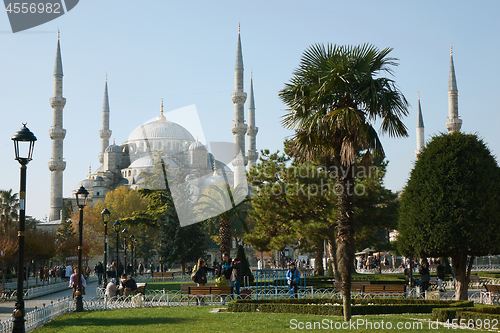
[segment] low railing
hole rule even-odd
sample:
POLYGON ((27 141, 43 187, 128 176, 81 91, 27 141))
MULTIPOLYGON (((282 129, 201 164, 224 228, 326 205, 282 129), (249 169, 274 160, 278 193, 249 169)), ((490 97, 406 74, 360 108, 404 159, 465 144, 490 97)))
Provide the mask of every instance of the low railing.
MULTIPOLYGON (((74 310, 74 301, 68 297, 61 300, 55 301, 51 301, 50 304, 40 307, 36 307, 31 311, 26 313, 25 320, 25 327, 27 333, 43 325, 51 320, 56 318, 63 314, 70 312, 74 310)), ((12 319, 0 322, 0 333, 8 333, 12 332, 13 328, 13 323, 12 319)))
MULTIPOLYGON (((43 286, 35 287, 31 287, 25 290, 24 289, 24 294, 23 299, 30 299, 46 295, 60 291, 68 289, 68 281, 63 281, 65 282, 60 282, 56 284, 51 284, 43 286)), ((3 293, 2 298, 4 300, 17 300, 17 290, 11 290, 13 291, 3 293)), ((92 276, 87 278, 87 283, 91 283, 97 281, 97 277, 92 276)))

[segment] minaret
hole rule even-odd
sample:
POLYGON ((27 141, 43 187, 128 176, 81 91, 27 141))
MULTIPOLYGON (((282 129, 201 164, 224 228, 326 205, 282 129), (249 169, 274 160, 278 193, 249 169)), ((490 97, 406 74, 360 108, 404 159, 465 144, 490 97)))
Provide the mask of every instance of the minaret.
POLYGON ((99 161, 103 166, 104 160, 104 153, 106 149, 109 145, 109 140, 111 136, 112 132, 109 128, 109 112, 110 114, 109 105, 108 91, 107 80, 107 74, 106 76, 105 83, 104 96, 102 114, 102 128, 99 132, 101 140, 101 153, 99 156, 99 161))
POLYGON ((54 72, 54 96, 50 99, 50 103, 53 110, 53 114, 52 127, 49 131, 49 135, 52 141, 52 152, 51 159, 48 164, 51 175, 51 192, 50 196, 51 200, 50 206, 49 221, 61 220, 61 211, 63 207, 63 172, 67 164, 63 159, 63 141, 65 137, 66 130, 62 128, 63 124, 63 109, 67 100, 63 96, 63 75, 59 33, 58 38, 54 72))
POLYGON ((244 160, 245 148, 245 134, 247 130, 247 127, 244 121, 244 105, 247 95, 243 90, 243 76, 244 72, 240 32, 240 27, 238 27, 238 36, 236 57, 235 70, 235 90, 231 95, 234 106, 234 123, 231 127, 234 138, 234 154, 232 163, 235 169, 234 176, 235 174, 234 186, 236 186, 244 181, 244 168, 246 164, 244 160), (241 167, 243 170, 235 170, 241 167), (238 158, 241 153, 242 158, 238 158))
POLYGON ((455 132, 459 132, 461 128, 462 122, 458 115, 458 91, 455 73, 452 50, 450 46, 450 62, 449 85, 448 93, 449 103, 449 113, 448 118, 446 121, 446 126, 449 133, 450 134, 455 132))
POLYGON ((418 108, 417 123, 416 127, 417 143, 417 151, 416 149, 415 154, 418 158, 418 155, 424 147, 425 143, 424 128, 423 116, 422 116, 420 100, 420 95, 418 91, 418 108))
POLYGON ((248 118, 248 127, 247 131, 248 145, 248 150, 246 154, 248 162, 248 170, 255 164, 258 157, 258 154, 256 150, 256 135, 259 129, 255 125, 255 106, 253 88, 253 78, 251 74, 249 95, 248 118))

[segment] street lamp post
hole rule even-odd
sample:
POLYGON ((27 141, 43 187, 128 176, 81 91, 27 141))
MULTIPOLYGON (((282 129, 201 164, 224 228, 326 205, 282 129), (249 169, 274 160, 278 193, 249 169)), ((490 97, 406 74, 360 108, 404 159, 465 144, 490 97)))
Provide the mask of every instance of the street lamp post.
POLYGON ((13 332, 25 332, 25 309, 23 295, 24 253, 25 233, 26 183, 26 178, 27 164, 31 161, 35 142, 37 139, 33 133, 23 123, 23 127, 11 138, 14 141, 15 159, 21 164, 20 171, 19 216, 18 247, 18 259, 17 282, 17 299, 15 305, 15 309, 13 313, 13 332), (25 157, 20 156, 19 142, 23 142, 22 147, 23 153, 26 153, 25 157))
POLYGON ((134 244, 133 239, 134 241, 134 235, 130 235, 129 238, 130 236, 131 252, 131 264, 132 268, 131 271, 131 275, 134 275, 134 244))
POLYGON ((124 274, 127 274, 127 239, 128 231, 125 227, 122 231, 122 232, 124 236, 124 274))
POLYGON ((76 297, 76 312, 83 312, 83 299, 82 279, 83 274, 82 269, 82 254, 83 232, 83 210, 86 205, 87 199, 89 193, 82 185, 75 194, 77 206, 79 207, 79 235, 78 258, 78 268, 77 273, 78 281, 77 292, 75 293, 76 297))
POLYGON ((103 286, 106 287, 107 285, 107 223, 109 222, 111 213, 106 207, 101 213, 105 229, 104 230, 104 258, 103 262, 104 272, 103 286))
POLYGON ((120 232, 121 223, 117 220, 113 223, 115 229, 116 235, 116 265, 118 265, 119 261, 119 230, 120 232))
POLYGON ((136 263, 137 255, 137 239, 134 237, 133 241, 135 250, 134 253, 133 259, 134 265, 133 271, 134 275, 136 274, 137 262, 136 263))

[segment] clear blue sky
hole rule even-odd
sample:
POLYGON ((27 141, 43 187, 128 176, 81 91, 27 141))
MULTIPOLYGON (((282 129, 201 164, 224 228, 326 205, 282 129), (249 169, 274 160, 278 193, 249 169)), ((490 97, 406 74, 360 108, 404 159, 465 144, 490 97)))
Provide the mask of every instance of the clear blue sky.
POLYGON ((245 89, 248 93, 251 70, 254 78, 258 149, 282 150, 283 139, 291 133, 280 126, 280 118, 286 109, 278 98, 278 92, 290 78, 304 50, 314 43, 354 44, 371 43, 380 48, 393 47, 392 56, 399 58, 400 66, 395 69, 395 81, 411 104, 409 117, 405 121, 411 137, 404 139, 382 138, 389 165, 385 186, 395 190, 403 189, 414 162, 417 91, 420 91, 426 138, 446 130, 449 48, 452 43, 459 93, 459 113, 463 121, 462 131, 481 135, 497 157, 500 151, 498 97, 500 89, 498 58, 500 51, 500 2, 493 0, 474 3, 463 1, 269 1, 81 1, 72 11, 57 19, 24 32, 12 34, 6 13, 0 14, 0 36, 2 48, 0 55, 0 98, 1 102, 0 145, 2 159, 0 189, 19 189, 19 165, 14 159, 11 137, 25 121, 38 138, 33 161, 28 165, 27 214, 42 219, 49 213, 50 175, 47 164, 50 158, 50 139, 47 133, 53 120, 49 99, 53 94, 53 72, 58 27, 61 31, 61 44, 64 74, 64 96, 68 100, 64 112, 64 127, 67 131, 63 153, 67 164, 64 174, 64 196, 69 197, 78 182, 87 176, 90 163, 94 171, 99 165, 101 115, 105 74, 108 73, 112 137, 120 145, 136 127, 159 114, 160 99, 164 98, 165 112, 195 104, 207 141, 234 141, 230 128, 233 118, 233 106, 230 95, 234 88, 234 67, 238 25, 240 21, 245 71, 245 89))

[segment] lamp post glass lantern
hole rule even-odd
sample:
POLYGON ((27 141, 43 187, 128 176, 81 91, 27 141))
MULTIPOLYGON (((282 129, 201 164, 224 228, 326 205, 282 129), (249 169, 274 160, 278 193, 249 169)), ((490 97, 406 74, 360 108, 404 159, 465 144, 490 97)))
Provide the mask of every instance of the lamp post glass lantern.
POLYGON ((22 274, 24 274, 24 253, 25 235, 26 183, 26 178, 27 164, 31 161, 35 142, 37 139, 33 133, 26 127, 26 123, 23 123, 23 127, 10 138, 14 141, 15 159, 21 164, 20 171, 19 213, 18 249, 17 289, 17 297, 13 314, 13 332, 25 332, 25 310, 23 286, 24 279, 22 278, 22 274))
POLYGON ((107 246, 108 242, 107 241, 107 225, 110 220, 110 217, 111 213, 106 207, 101 213, 102 218, 104 225, 104 250, 103 271, 104 277, 103 282, 103 286, 106 287, 107 285, 107 246))
POLYGON ((77 275, 78 283, 76 295, 76 312, 83 312, 83 299, 82 276, 83 278, 82 269, 82 254, 83 232, 83 210, 86 205, 89 193, 82 185, 75 193, 77 206, 79 207, 79 235, 78 258, 78 264, 77 275))
MULTIPOLYGON (((119 259, 119 233, 121 225, 121 223, 117 220, 116 220, 113 225, 115 229, 116 235, 116 263, 117 267, 116 268, 118 267, 119 259)), ((117 272, 116 270, 115 272, 117 272)))

